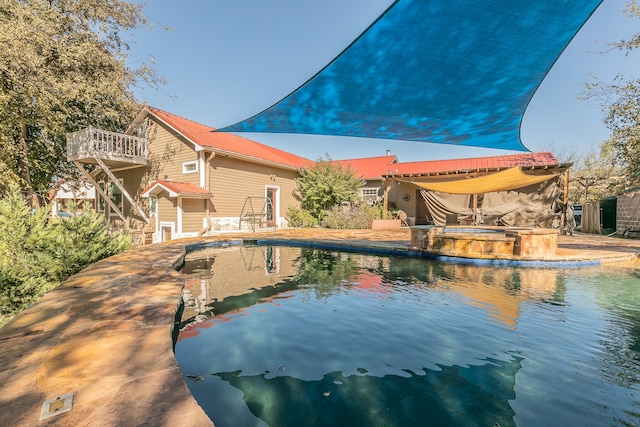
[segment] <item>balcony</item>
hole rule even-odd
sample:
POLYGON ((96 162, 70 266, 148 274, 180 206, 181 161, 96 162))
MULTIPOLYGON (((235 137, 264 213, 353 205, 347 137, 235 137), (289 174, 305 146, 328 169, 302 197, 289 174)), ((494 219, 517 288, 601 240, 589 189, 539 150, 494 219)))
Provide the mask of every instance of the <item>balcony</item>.
POLYGON ((134 165, 146 166, 148 163, 148 144, 146 138, 100 130, 90 127, 67 135, 67 160, 87 164, 96 164, 103 163, 112 168, 134 165))

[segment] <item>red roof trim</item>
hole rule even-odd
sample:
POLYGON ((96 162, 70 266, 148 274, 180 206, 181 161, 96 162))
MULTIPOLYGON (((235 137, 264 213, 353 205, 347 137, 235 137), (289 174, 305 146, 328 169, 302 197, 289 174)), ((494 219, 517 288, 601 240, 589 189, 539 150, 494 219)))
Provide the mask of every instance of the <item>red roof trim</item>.
POLYGON ((190 183, 167 180, 157 180, 141 193, 141 197, 149 197, 153 191, 159 188, 169 193, 171 197, 178 197, 191 196, 200 198, 213 197, 212 193, 194 184, 190 183))
POLYGON ((223 132, 214 132, 215 128, 205 125, 196 122, 150 106, 143 107, 151 114, 192 142, 195 150, 209 149, 229 155, 235 155, 251 161, 271 163, 290 169, 298 169, 314 162, 308 159, 229 133, 223 132))
POLYGON ((393 155, 385 156, 362 158, 339 160, 335 161, 344 168, 352 168, 361 178, 370 180, 375 179, 381 179, 382 175, 387 174, 392 164, 395 165, 397 162, 397 158, 394 154, 393 155))
POLYGON ((555 167, 560 166, 559 162, 555 158, 551 152, 542 152, 540 153, 525 153, 521 154, 457 159, 400 163, 394 164, 388 173, 384 173, 384 175, 421 175, 447 173, 496 170, 519 166, 528 167, 555 167))

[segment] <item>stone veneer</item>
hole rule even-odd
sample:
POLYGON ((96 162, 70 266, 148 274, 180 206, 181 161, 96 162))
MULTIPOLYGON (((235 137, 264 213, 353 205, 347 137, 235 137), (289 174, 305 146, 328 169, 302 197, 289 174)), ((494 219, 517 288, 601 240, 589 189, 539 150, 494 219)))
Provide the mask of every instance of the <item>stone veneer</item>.
POLYGON ((545 259, 555 254, 558 243, 558 231, 551 229, 533 229, 494 227, 454 227, 453 231, 447 231, 446 227, 436 226, 416 226, 411 228, 411 246, 434 254, 470 258, 480 258, 491 259, 495 258, 536 259, 545 259))
POLYGON ((515 243, 513 249, 513 254, 523 259, 544 259, 555 254, 558 246, 558 239, 559 231, 552 229, 532 229, 528 230, 508 230, 504 233, 507 238, 511 237, 515 238, 515 243))
POLYGON ((640 231, 640 191, 639 191, 622 194, 617 197, 616 218, 616 228, 619 232, 628 234, 632 233, 636 236, 640 231))

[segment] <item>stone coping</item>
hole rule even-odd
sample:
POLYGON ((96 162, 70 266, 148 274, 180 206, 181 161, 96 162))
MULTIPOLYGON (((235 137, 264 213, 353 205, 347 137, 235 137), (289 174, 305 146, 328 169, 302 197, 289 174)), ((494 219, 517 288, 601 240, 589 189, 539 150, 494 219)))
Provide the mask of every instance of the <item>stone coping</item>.
POLYGON ((508 229, 505 231, 506 235, 510 235, 514 234, 519 235, 559 235, 559 230, 556 229, 540 228, 520 229, 514 228, 516 229, 508 229))
POLYGON ((550 234, 559 235, 559 230, 555 229, 545 228, 517 227, 497 226, 487 226, 481 225, 477 226, 469 225, 451 225, 447 226, 425 225, 419 225, 417 226, 411 226, 410 229, 427 229, 436 230, 444 234, 468 233, 481 234, 486 230, 486 234, 521 234, 542 235, 546 235, 550 234))
MULTIPOLYGON (((290 241, 309 245, 370 250, 382 252, 411 254, 409 230, 332 230, 305 229, 270 232, 238 233, 140 247, 98 262, 72 277, 0 329, 0 426, 121 426, 145 425, 162 426, 212 426, 211 422, 190 393, 174 357, 172 335, 184 280, 175 268, 181 264, 188 249, 199 245, 244 240, 290 241), (43 404, 52 399, 47 409, 72 407, 40 421, 43 404)), ((598 261, 634 262, 640 250, 640 242, 596 236, 588 238, 562 236, 556 261, 598 261)))

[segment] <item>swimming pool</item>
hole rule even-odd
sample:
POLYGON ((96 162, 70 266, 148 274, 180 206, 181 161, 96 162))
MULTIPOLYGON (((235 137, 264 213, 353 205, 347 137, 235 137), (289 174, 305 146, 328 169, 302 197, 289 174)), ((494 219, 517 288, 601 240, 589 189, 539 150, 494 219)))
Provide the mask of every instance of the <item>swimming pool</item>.
POLYGON ((470 426, 599 425, 638 425, 640 418, 640 275, 637 270, 593 267, 577 269, 542 269, 443 264, 433 260, 278 246, 239 246, 206 249, 188 254, 183 271, 186 283, 183 319, 174 352, 191 392, 217 426, 304 425, 358 426, 466 425, 470 426))

